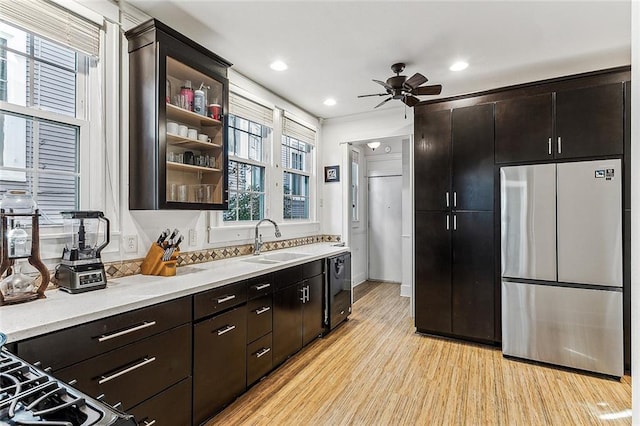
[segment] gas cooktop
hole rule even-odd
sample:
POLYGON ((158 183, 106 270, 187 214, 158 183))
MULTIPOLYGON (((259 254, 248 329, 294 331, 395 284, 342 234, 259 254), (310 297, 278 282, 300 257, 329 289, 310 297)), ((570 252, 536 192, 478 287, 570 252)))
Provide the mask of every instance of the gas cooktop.
POLYGON ((86 395, 12 354, 3 348, 0 352, 0 425, 94 426, 137 425, 132 417, 125 414, 116 409, 86 395))

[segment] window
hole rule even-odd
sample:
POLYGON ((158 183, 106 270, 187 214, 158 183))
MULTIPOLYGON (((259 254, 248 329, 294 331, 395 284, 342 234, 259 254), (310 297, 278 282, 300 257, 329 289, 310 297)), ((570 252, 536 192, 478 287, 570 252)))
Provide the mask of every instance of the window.
POLYGON ((351 150, 351 191, 352 213, 352 221, 358 221, 359 219, 358 203, 359 185, 359 153, 355 150, 351 150))
POLYGON ((291 137, 283 135, 282 140, 283 193, 283 219, 309 219, 309 189, 310 155, 311 145, 305 143, 291 137))
POLYGON ((265 217, 265 179, 267 162, 265 152, 271 137, 271 129, 264 125, 230 114, 229 119, 228 151, 229 157, 229 209, 223 213, 223 221, 252 221, 259 220, 265 217))
POLYGON ((87 98, 84 84, 90 58, 86 55, 8 24, 0 23, 0 33, 4 41, 0 44, 2 100, 6 102, 0 112, 0 193, 10 189, 24 189, 31 192, 45 218, 44 224, 60 220, 59 211, 79 209, 80 178, 79 159, 81 132, 88 131, 84 105, 87 98))

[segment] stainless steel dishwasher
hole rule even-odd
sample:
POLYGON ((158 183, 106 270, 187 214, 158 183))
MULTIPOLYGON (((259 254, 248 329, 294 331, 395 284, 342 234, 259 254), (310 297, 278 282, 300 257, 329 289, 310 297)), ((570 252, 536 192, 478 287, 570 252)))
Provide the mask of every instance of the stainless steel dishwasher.
POLYGON ((325 326, 329 332, 348 318, 351 311, 351 305, 352 301, 351 294, 351 253, 343 253, 326 259, 325 303, 324 309, 325 315, 325 326))

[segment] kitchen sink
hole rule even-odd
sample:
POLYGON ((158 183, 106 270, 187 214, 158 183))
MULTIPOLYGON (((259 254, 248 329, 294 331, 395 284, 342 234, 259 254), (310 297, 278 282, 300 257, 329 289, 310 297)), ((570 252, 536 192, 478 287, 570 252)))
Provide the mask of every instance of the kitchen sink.
POLYGON ((309 256, 310 255, 305 253, 283 252, 278 253, 268 254, 262 255, 264 259, 276 261, 286 261, 293 260, 309 256))
POLYGON ((261 264, 266 264, 264 265, 272 264, 276 264, 281 262, 277 260, 270 260, 265 258, 259 257, 255 257, 247 258, 242 260, 243 262, 261 264))

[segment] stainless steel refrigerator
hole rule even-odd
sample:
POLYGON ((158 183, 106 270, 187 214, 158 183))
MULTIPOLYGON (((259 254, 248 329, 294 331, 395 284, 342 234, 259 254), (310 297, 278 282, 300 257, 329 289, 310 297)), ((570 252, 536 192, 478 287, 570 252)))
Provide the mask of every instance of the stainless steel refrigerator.
POLYGON ((622 227, 621 160, 610 160, 504 167, 500 171, 501 202, 502 347, 504 355, 528 359, 620 377, 623 373, 622 227))

